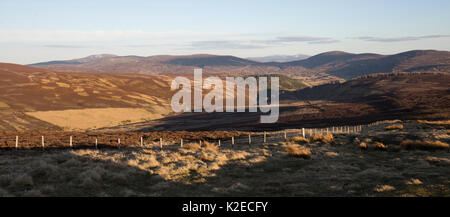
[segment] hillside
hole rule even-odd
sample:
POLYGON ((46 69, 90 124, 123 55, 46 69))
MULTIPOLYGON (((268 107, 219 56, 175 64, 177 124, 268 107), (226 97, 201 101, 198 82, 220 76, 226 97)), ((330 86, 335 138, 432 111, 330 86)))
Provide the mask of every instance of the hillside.
MULTIPOLYGON (((170 87, 171 77, 160 75, 128 74, 114 73, 89 73, 62 71, 4 63, 0 63, 0 90, 2 94, 0 98, 0 130, 62 130, 82 130, 100 128, 158 119, 171 114, 171 109, 169 104, 172 93, 170 87)), ((291 91, 303 88, 307 86, 302 82, 280 74, 281 90, 291 91)))
POLYGON ((148 119, 159 118, 168 113, 168 101, 171 95, 169 88, 169 78, 165 76, 160 76, 129 74, 102 74, 59 71, 12 64, 0 63, 0 121, 0 130, 60 129, 69 126, 84 128, 108 126, 119 124, 123 121, 141 121, 141 119, 148 119), (97 122, 97 125, 90 125, 85 122, 97 122))
POLYGON ((267 130, 271 131, 288 128, 312 127, 314 128, 341 125, 365 124, 380 120, 401 119, 405 120, 416 119, 428 119, 445 120, 450 119, 450 74, 446 73, 393 73, 368 76, 355 79, 342 83, 329 84, 293 91, 282 91, 280 98, 280 117, 277 123, 271 124, 259 124, 261 113, 205 113, 185 114, 167 117, 154 121, 142 123, 116 128, 109 128, 104 130, 117 130, 121 131, 128 130, 146 131, 161 130, 223 130, 227 129, 246 130, 267 130))
POLYGON ((355 54, 338 51, 327 52, 313 56, 303 60, 280 63, 281 62, 261 62, 230 56, 225 56, 201 54, 197 55, 174 56, 162 55, 145 57, 131 56, 98 55, 84 58, 64 61, 54 61, 32 64, 34 66, 56 69, 60 70, 79 71, 119 73, 160 74, 191 74, 194 68, 203 67, 207 73, 224 74, 281 74, 300 79, 312 86, 342 79, 349 79, 368 74, 407 71, 434 71, 445 72, 450 70, 450 52, 446 51, 422 50, 415 50, 392 55, 383 55, 366 53, 362 54, 355 54))
MULTIPOLYGON (((450 87, 448 84, 450 81, 450 74, 446 73, 391 73, 389 74, 380 74, 363 77, 355 79, 342 83, 328 84, 286 93, 282 96, 282 101, 291 102, 307 102, 318 112, 309 115, 295 114, 295 113, 285 117, 286 122, 306 121, 333 122, 345 122, 347 118, 353 122, 365 123, 369 121, 392 119, 450 119, 450 87)), ((298 107, 295 111, 301 111, 298 107)))

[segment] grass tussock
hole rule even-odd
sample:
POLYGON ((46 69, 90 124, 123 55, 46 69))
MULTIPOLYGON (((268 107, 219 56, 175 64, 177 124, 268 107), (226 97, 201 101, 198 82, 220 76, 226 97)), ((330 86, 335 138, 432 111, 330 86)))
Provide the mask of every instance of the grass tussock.
POLYGON ((366 143, 371 143, 373 141, 372 138, 367 137, 366 139, 365 137, 363 141, 366 143))
POLYGON ((382 151, 387 150, 387 146, 380 142, 375 142, 374 141, 373 146, 375 150, 380 150, 382 151))
POLYGON ((422 150, 440 150, 447 149, 449 148, 449 144, 442 142, 438 140, 406 140, 401 142, 400 146, 405 149, 409 150, 413 150, 417 149, 422 150))
POLYGON ((386 125, 385 130, 401 130, 405 127, 401 124, 396 124, 394 125, 387 126, 386 125))
POLYGON ((313 141, 318 141, 324 143, 330 143, 334 141, 334 138, 332 134, 322 135, 321 135, 317 134, 319 135, 314 135, 312 138, 313 141))
POLYGON ((311 157, 311 152, 309 148, 307 148, 301 147, 295 144, 290 144, 286 146, 285 145, 285 150, 288 156, 301 158, 306 159, 310 159, 311 157))
POLYGON ((206 151, 210 151, 215 152, 219 151, 219 147, 213 143, 212 143, 205 141, 203 145, 203 150, 206 151))
POLYGON ((207 162, 211 162, 215 161, 216 155, 209 153, 202 152, 202 153, 197 157, 203 161, 207 162))
POLYGON ((422 180, 412 178, 411 180, 410 178, 410 180, 406 182, 406 184, 411 185, 420 185, 424 183, 421 181, 422 180))
POLYGON ((296 137, 288 138, 287 140, 288 142, 303 143, 309 143, 310 141, 310 140, 301 136, 294 136, 296 137))
POLYGON ((386 192, 395 190, 395 187, 390 185, 381 185, 383 186, 379 186, 374 189, 375 192, 386 192))
POLYGON ((183 145, 183 148, 193 150, 200 150, 202 148, 200 144, 198 143, 190 143, 183 145))
POLYGON ((366 143, 362 142, 359 144, 359 147, 363 150, 367 150, 368 147, 366 143))

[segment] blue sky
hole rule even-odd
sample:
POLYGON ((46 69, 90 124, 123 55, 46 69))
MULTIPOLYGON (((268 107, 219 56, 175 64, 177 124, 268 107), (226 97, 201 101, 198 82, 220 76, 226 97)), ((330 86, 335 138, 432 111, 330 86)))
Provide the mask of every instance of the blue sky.
POLYGON ((378 0, 280 1, 267 1, 235 0, 221 1, 210 0, 200 1, 142 1, 138 0, 116 1, 66 1, 0 0, 0 62, 11 62, 23 64, 51 60, 77 58, 93 54, 108 53, 123 55, 138 55, 145 56, 161 54, 183 54, 204 53, 233 55, 244 57, 303 54, 313 55, 322 52, 333 50, 341 50, 349 52, 372 52, 390 54, 415 49, 427 49, 450 50, 450 0, 413 1, 399 0, 392 1, 378 0))

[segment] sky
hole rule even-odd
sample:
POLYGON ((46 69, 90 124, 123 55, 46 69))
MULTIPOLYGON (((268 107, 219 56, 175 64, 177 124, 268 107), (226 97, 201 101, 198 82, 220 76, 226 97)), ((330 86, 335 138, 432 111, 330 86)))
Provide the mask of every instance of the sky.
POLYGON ((95 54, 137 55, 141 56, 162 55, 179 55, 203 53, 249 57, 257 57, 275 55, 293 55, 300 54, 313 55, 323 52, 337 50, 356 53, 369 53, 392 54, 417 49, 450 50, 450 1, 446 0, 317 0, 313 1, 289 0, 258 1, 248 0, 167 0, 163 1, 133 0, 120 1, 86 0, 69 1, 63 0, 0 0, 0 62, 27 64, 44 61, 73 59, 95 54))

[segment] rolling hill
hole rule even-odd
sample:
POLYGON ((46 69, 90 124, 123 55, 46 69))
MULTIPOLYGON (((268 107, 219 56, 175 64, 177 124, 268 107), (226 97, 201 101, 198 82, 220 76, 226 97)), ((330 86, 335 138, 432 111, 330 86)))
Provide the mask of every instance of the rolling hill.
POLYGON ((54 61, 32 64, 34 66, 49 68, 60 70, 79 71, 119 73, 160 74, 188 74, 192 73, 194 68, 199 67, 204 68, 206 73, 223 74, 282 74, 306 81, 305 77, 313 77, 317 81, 324 81, 316 83, 312 82, 315 85, 342 79, 348 80, 359 76, 376 73, 424 71, 448 72, 450 69, 450 52, 446 51, 422 50, 415 50, 392 55, 383 55, 367 53, 359 54, 355 54, 338 51, 329 52, 316 55, 303 60, 280 63, 281 62, 261 62, 230 56, 225 56, 201 54, 197 55, 173 56, 163 55, 146 57, 132 56, 97 55, 84 58, 64 61, 54 61))
MULTIPOLYGON (((174 91, 170 91, 171 76, 158 75, 111 73, 91 73, 64 71, 4 63, 0 63, 0 122, 0 130, 86 130, 157 119, 171 115, 170 99, 174 91)), ((291 91, 306 87, 304 83, 286 76, 280 75, 280 82, 281 90, 291 91)), ((89 62, 91 58, 86 58, 84 62, 89 62)))
POLYGON ((165 117, 161 119, 119 127, 101 129, 107 131, 125 131, 129 130, 144 131, 167 130, 237 130, 252 131, 265 130, 270 131, 305 127, 312 128, 345 125, 367 124, 375 121, 399 119, 406 120, 422 119, 429 120, 450 120, 450 74, 446 73, 416 72, 406 72, 402 73, 390 73, 365 76, 342 83, 327 84, 293 91, 282 91, 280 97, 280 117, 277 123, 269 124, 259 124, 261 113, 188 113, 165 117))
POLYGON ((161 76, 130 74, 86 73, 61 71, 4 63, 0 63, 0 121, 0 130, 30 130, 61 129, 67 127, 75 129, 84 129, 115 125, 125 122, 139 121, 162 117, 169 113, 169 100, 171 96, 169 83, 171 79, 166 76, 161 76))

